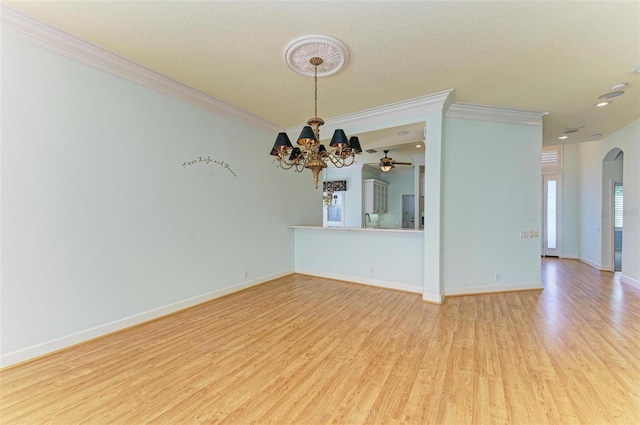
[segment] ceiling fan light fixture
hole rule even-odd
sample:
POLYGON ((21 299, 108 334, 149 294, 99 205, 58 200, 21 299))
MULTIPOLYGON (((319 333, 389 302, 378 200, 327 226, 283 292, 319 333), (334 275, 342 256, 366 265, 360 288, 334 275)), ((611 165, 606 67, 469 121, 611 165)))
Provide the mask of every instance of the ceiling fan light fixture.
POLYGON ((380 170, 385 173, 390 171, 390 170, 394 168, 394 166, 393 164, 389 164, 381 163, 380 166, 380 170))

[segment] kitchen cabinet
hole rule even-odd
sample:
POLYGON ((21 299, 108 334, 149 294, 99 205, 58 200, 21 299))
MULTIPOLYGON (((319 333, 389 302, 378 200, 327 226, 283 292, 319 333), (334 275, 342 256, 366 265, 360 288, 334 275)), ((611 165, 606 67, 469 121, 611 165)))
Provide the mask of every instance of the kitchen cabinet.
POLYGON ((386 213, 388 210, 388 183, 375 179, 365 179, 364 184, 365 212, 370 214, 373 213, 386 213))

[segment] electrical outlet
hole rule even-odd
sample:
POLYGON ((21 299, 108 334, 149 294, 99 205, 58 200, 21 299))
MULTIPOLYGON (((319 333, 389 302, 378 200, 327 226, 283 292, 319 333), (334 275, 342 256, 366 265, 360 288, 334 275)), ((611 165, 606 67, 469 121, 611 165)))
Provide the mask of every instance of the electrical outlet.
POLYGON ((495 282, 499 282, 500 280, 500 274, 495 274, 495 282))
POLYGON ((521 231, 520 234, 520 238, 528 238, 529 236, 529 232, 527 231, 521 231))
POLYGON ((370 272, 371 274, 371 276, 375 276, 375 271, 372 267, 370 272))
POLYGON ((243 274, 243 278, 246 278, 244 279, 248 278, 248 271, 244 271, 243 274))

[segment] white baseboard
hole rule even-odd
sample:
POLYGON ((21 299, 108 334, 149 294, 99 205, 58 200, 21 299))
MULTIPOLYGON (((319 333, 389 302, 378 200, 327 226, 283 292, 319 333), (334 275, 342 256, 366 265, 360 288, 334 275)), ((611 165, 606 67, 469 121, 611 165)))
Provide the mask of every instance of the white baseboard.
POLYGON ((635 279, 623 274, 621 274, 619 278, 620 282, 636 288, 640 289, 640 280, 635 279))
POLYGON ((493 284, 489 285, 482 285, 466 287, 449 288, 445 288, 445 296, 452 296, 480 294, 486 293, 507 292, 544 289, 541 282, 534 282, 530 283, 521 283, 497 285, 493 284))
POLYGON ((422 300, 425 302, 436 304, 442 304, 444 301, 445 296, 441 294, 427 293, 423 293, 422 296, 422 300))
POLYGON ((355 276, 338 274, 322 272, 322 271, 302 269, 296 269, 295 272, 302 274, 319 277, 344 281, 357 283, 372 286, 409 292, 413 293, 422 294, 423 289, 422 286, 403 283, 364 278, 359 276, 355 276))
POLYGON ((258 278, 225 288, 207 293, 188 299, 120 319, 91 328, 22 349, 7 353, 0 356, 0 367, 3 368, 30 360, 109 334, 188 308, 268 281, 291 274, 294 270, 288 270, 258 278))
POLYGON ((609 271, 609 270, 605 268, 600 264, 592 261, 583 257, 578 257, 578 260, 598 270, 602 270, 609 271))
POLYGON ((561 255, 560 258, 563 259, 570 259, 577 260, 580 258, 576 255, 561 255))

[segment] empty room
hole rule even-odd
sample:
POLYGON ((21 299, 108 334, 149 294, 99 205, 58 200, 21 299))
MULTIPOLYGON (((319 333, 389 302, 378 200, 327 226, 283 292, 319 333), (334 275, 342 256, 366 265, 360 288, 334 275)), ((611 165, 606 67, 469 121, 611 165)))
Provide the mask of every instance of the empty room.
POLYGON ((5 424, 545 424, 640 424, 640 2, 631 1, 339 1, 103 1, 2 1, 1 7, 0 294, 0 423, 5 424))

